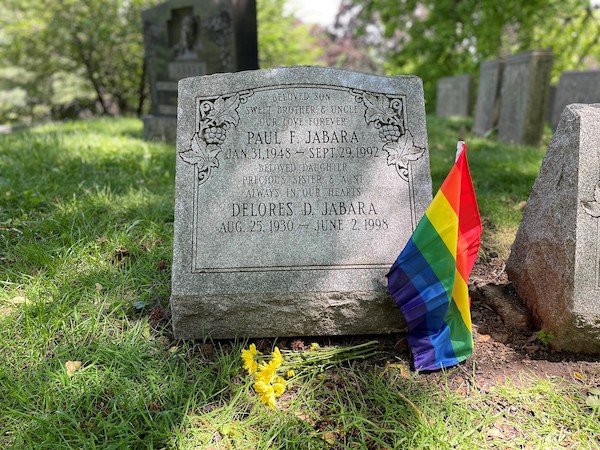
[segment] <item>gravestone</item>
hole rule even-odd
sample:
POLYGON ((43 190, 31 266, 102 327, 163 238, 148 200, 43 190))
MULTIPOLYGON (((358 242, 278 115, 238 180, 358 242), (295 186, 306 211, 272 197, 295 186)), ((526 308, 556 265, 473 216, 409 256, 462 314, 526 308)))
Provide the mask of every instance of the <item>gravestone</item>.
POLYGON ((482 62, 480 66, 478 88, 473 131, 474 133, 482 136, 495 128, 498 120, 500 91, 503 67, 503 60, 497 59, 482 62))
POLYGON ((562 74, 556 90, 556 96, 553 108, 552 117, 552 125, 554 129, 557 127, 562 112, 568 104, 577 103, 582 103, 587 104, 600 102, 600 70, 592 71, 567 71, 562 74))
POLYGON ((207 334, 213 338, 384 333, 402 330, 401 315, 387 293, 385 276, 432 198, 422 81, 412 76, 389 78, 330 68, 296 67, 189 78, 179 82, 174 251, 171 306, 175 336, 179 338, 197 338, 207 334))
POLYGON ((541 329, 553 335, 550 344, 557 349, 581 352, 600 353, 600 104, 589 105, 573 104, 564 110, 523 213, 523 217, 506 268, 510 279, 519 295, 531 309, 541 329))
POLYGON ((460 76, 445 77, 438 80, 436 87, 436 115, 441 117, 458 116, 467 117, 471 115, 472 96, 473 86, 473 79, 471 75, 458 75, 460 76))
POLYGON ((144 134, 146 139, 158 139, 175 143, 177 104, 177 81, 183 78, 220 72, 229 72, 258 68, 256 9, 255 0, 224 0, 217 2, 210 0, 171 0, 155 7, 142 11, 146 71, 150 86, 151 106, 151 114, 144 117, 144 134))
POLYGON ((498 136, 503 142, 537 146, 542 136, 546 113, 552 64, 552 55, 551 51, 533 50, 505 58, 500 99, 500 114, 498 124, 498 136))
MULTIPOLYGON (((548 101, 546 111, 546 122, 551 123, 552 123, 552 117, 555 103, 556 95, 557 85, 553 85, 551 84, 549 88, 548 101)), ((557 128, 554 125, 553 129, 557 128)))

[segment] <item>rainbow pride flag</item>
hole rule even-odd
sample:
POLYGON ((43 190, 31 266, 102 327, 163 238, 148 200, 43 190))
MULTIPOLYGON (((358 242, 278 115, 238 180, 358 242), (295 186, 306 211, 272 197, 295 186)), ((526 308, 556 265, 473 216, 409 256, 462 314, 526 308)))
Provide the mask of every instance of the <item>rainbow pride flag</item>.
POLYGON ((455 163, 413 234, 388 273, 388 289, 396 304, 401 310, 408 324, 408 334, 407 339, 413 353, 415 369, 421 371, 451 367, 468 358, 473 352, 472 327, 467 283, 478 253, 482 228, 474 189, 467 160, 466 144, 459 140, 455 163))

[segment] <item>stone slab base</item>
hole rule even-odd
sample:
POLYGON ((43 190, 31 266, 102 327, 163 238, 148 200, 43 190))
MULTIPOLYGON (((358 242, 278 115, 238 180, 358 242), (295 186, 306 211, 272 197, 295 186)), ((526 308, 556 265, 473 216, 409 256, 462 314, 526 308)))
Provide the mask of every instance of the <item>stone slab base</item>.
POLYGON ((175 337, 179 339, 255 337, 382 334, 404 331, 406 327, 400 310, 395 306, 386 292, 328 292, 327 293, 249 294, 198 297, 175 295, 171 297, 171 309, 175 337))
POLYGON ((177 118, 173 116, 148 115, 142 117, 144 128, 144 140, 158 140, 170 143, 175 144, 176 140, 177 124, 177 118))

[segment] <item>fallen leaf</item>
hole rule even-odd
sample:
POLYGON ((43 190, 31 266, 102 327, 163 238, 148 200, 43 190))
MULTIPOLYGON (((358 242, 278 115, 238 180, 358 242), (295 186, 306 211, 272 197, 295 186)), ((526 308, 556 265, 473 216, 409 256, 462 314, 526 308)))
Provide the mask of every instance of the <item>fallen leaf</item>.
POLYGON ((67 374, 68 376, 72 376, 74 373, 80 369, 82 365, 82 361, 68 361, 65 363, 67 374))
POLYGON ((576 380, 581 382, 585 382, 586 380, 586 376, 579 372, 575 371, 572 373, 572 377, 576 380))
POLYGON ((25 303, 27 302, 27 298, 23 296, 16 296, 11 299, 11 303, 14 304, 20 304, 25 303))
POLYGON ((306 413, 302 411, 295 411, 295 416, 299 419, 312 425, 316 424, 315 423, 315 421, 306 413))
POLYGON ((104 289, 103 285, 99 283, 96 283, 95 286, 96 291, 100 292, 101 291, 104 289))
POLYGON ((330 445, 334 445, 336 441, 335 437, 335 433, 331 431, 327 431, 323 433, 322 438, 330 445))
POLYGON ((141 300, 138 300, 134 302, 133 305, 136 310, 140 310, 146 307, 147 305, 147 303, 141 300))
POLYGON ((514 206, 514 210, 521 210, 525 207, 527 202, 526 201, 522 201, 520 202, 514 206))
POLYGON ((386 370, 390 368, 393 369, 398 369, 399 375, 404 378, 406 379, 410 378, 410 371, 407 365, 405 364, 394 363, 392 364, 387 364, 386 366, 386 370))

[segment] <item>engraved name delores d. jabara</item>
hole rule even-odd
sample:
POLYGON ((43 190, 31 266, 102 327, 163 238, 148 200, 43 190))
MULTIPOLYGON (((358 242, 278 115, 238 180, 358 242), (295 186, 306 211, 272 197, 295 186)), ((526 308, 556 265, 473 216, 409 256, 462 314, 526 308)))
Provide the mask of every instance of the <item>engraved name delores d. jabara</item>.
MULTIPOLYGON (((227 137, 227 130, 238 125, 240 119, 238 109, 255 92, 251 90, 213 98, 199 99, 198 116, 198 130, 193 134, 189 150, 178 153, 184 161, 197 167, 199 184, 206 182, 210 176, 212 170, 219 167, 218 156, 227 137)), ((425 148, 415 145, 413 136, 407 126, 404 114, 404 99, 400 97, 348 89, 355 101, 363 105, 365 123, 375 127, 383 144, 382 150, 387 154, 386 162, 388 166, 393 166, 402 180, 409 181, 408 170, 410 162, 418 160, 424 154, 425 148)), ((293 129, 282 131, 249 132, 248 144, 260 144, 293 145, 297 143, 310 144, 351 144, 359 142, 355 132, 347 130, 305 129, 303 137, 293 129)), ((335 148, 332 148, 332 157, 334 157, 335 148)), ((304 86, 297 86, 298 90, 304 86)))

